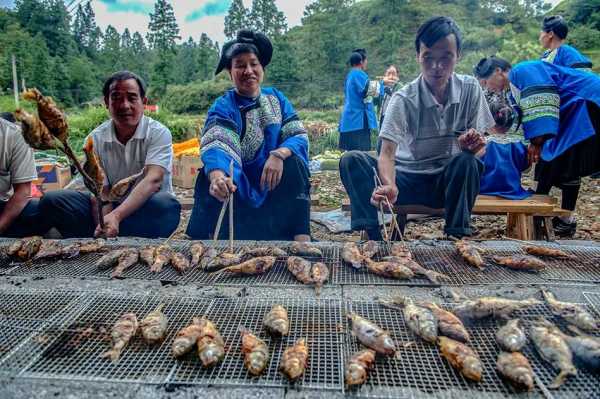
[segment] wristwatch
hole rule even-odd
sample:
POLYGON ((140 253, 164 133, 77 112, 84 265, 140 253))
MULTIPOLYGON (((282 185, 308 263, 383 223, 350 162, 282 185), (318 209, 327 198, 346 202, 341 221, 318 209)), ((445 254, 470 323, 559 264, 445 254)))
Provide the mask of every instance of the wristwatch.
POLYGON ((270 155, 272 155, 277 158, 278 158, 283 161, 285 160, 284 156, 277 150, 272 150, 271 152, 270 150, 270 155))

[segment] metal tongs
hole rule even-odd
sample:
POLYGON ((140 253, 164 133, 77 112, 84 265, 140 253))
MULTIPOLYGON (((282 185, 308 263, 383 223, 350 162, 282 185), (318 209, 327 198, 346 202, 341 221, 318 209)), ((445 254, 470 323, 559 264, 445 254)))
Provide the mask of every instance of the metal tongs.
MULTIPOLYGON (((379 202, 379 210, 378 212, 381 216, 381 221, 383 228, 384 237, 384 241, 389 242, 394 230, 396 231, 402 242, 404 242, 403 235, 397 223, 396 215, 393 210, 393 207, 388 198, 384 196, 387 207, 392 217, 391 227, 391 232, 388 232, 387 228, 385 223, 383 203, 379 202)), ((383 185, 378 175, 377 169, 373 166, 375 189, 383 185)))
MULTIPOLYGON (((233 212, 234 196, 231 192, 223 203, 217 222, 216 228, 213 237, 213 241, 217 242, 224 215, 228 205, 229 205, 229 251, 233 253, 234 222, 233 224, 233 212)), ((229 167, 229 177, 233 180, 233 160, 231 160, 229 167)))

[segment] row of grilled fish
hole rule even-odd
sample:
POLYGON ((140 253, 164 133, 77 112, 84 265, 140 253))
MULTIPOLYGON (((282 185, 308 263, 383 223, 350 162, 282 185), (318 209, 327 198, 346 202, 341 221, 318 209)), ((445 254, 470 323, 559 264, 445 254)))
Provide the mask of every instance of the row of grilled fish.
POLYGON ((16 240, 3 250, 7 256, 20 261, 33 261, 45 259, 66 258, 72 258, 82 254, 104 251, 106 248, 106 241, 103 239, 98 239, 80 242, 76 242, 66 245, 57 240, 46 240, 39 236, 33 236, 16 240))
POLYGON ((329 277, 329 270, 324 263, 318 262, 313 263, 303 258, 296 256, 290 256, 287 260, 287 268, 296 278, 298 280, 304 284, 314 284, 315 286, 316 295, 319 296, 321 288, 329 277))

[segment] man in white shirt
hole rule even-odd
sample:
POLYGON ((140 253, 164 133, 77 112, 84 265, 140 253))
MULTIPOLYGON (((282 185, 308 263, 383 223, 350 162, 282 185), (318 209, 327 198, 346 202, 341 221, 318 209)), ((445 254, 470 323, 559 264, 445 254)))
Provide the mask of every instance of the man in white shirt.
POLYGON ((32 149, 27 145, 22 136, 19 127, 15 124, 11 114, 3 114, 0 118, 0 236, 9 237, 22 237, 45 233, 49 229, 39 217, 39 200, 31 198, 32 185, 37 176, 34 158, 32 149))
MULTIPOLYGON (((106 177, 103 192, 108 193, 111 187, 120 180, 144 170, 144 175, 122 202, 104 204, 103 209, 105 228, 104 234, 108 237, 123 236, 137 236, 150 238, 167 237, 176 229, 179 223, 181 206, 172 192, 171 174, 172 160, 172 140, 170 131, 162 124, 144 115, 144 105, 147 101, 144 82, 136 75, 126 70, 113 74, 105 83, 103 89, 104 100, 112 118, 94 130, 90 135, 93 140, 94 149, 99 158, 106 177)), ((63 237, 83 237, 102 234, 92 206, 95 200, 90 194, 67 190, 47 193, 41 200, 40 209, 51 225, 59 230, 63 237)))

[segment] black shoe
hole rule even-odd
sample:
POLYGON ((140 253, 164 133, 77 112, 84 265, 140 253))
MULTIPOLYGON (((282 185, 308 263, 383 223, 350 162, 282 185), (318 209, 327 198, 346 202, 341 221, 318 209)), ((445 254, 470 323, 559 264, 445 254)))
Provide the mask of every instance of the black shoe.
POLYGON ((575 235, 577 224, 576 222, 571 223, 567 223, 558 217, 552 217, 552 223, 555 235, 565 238, 571 238, 575 235))

